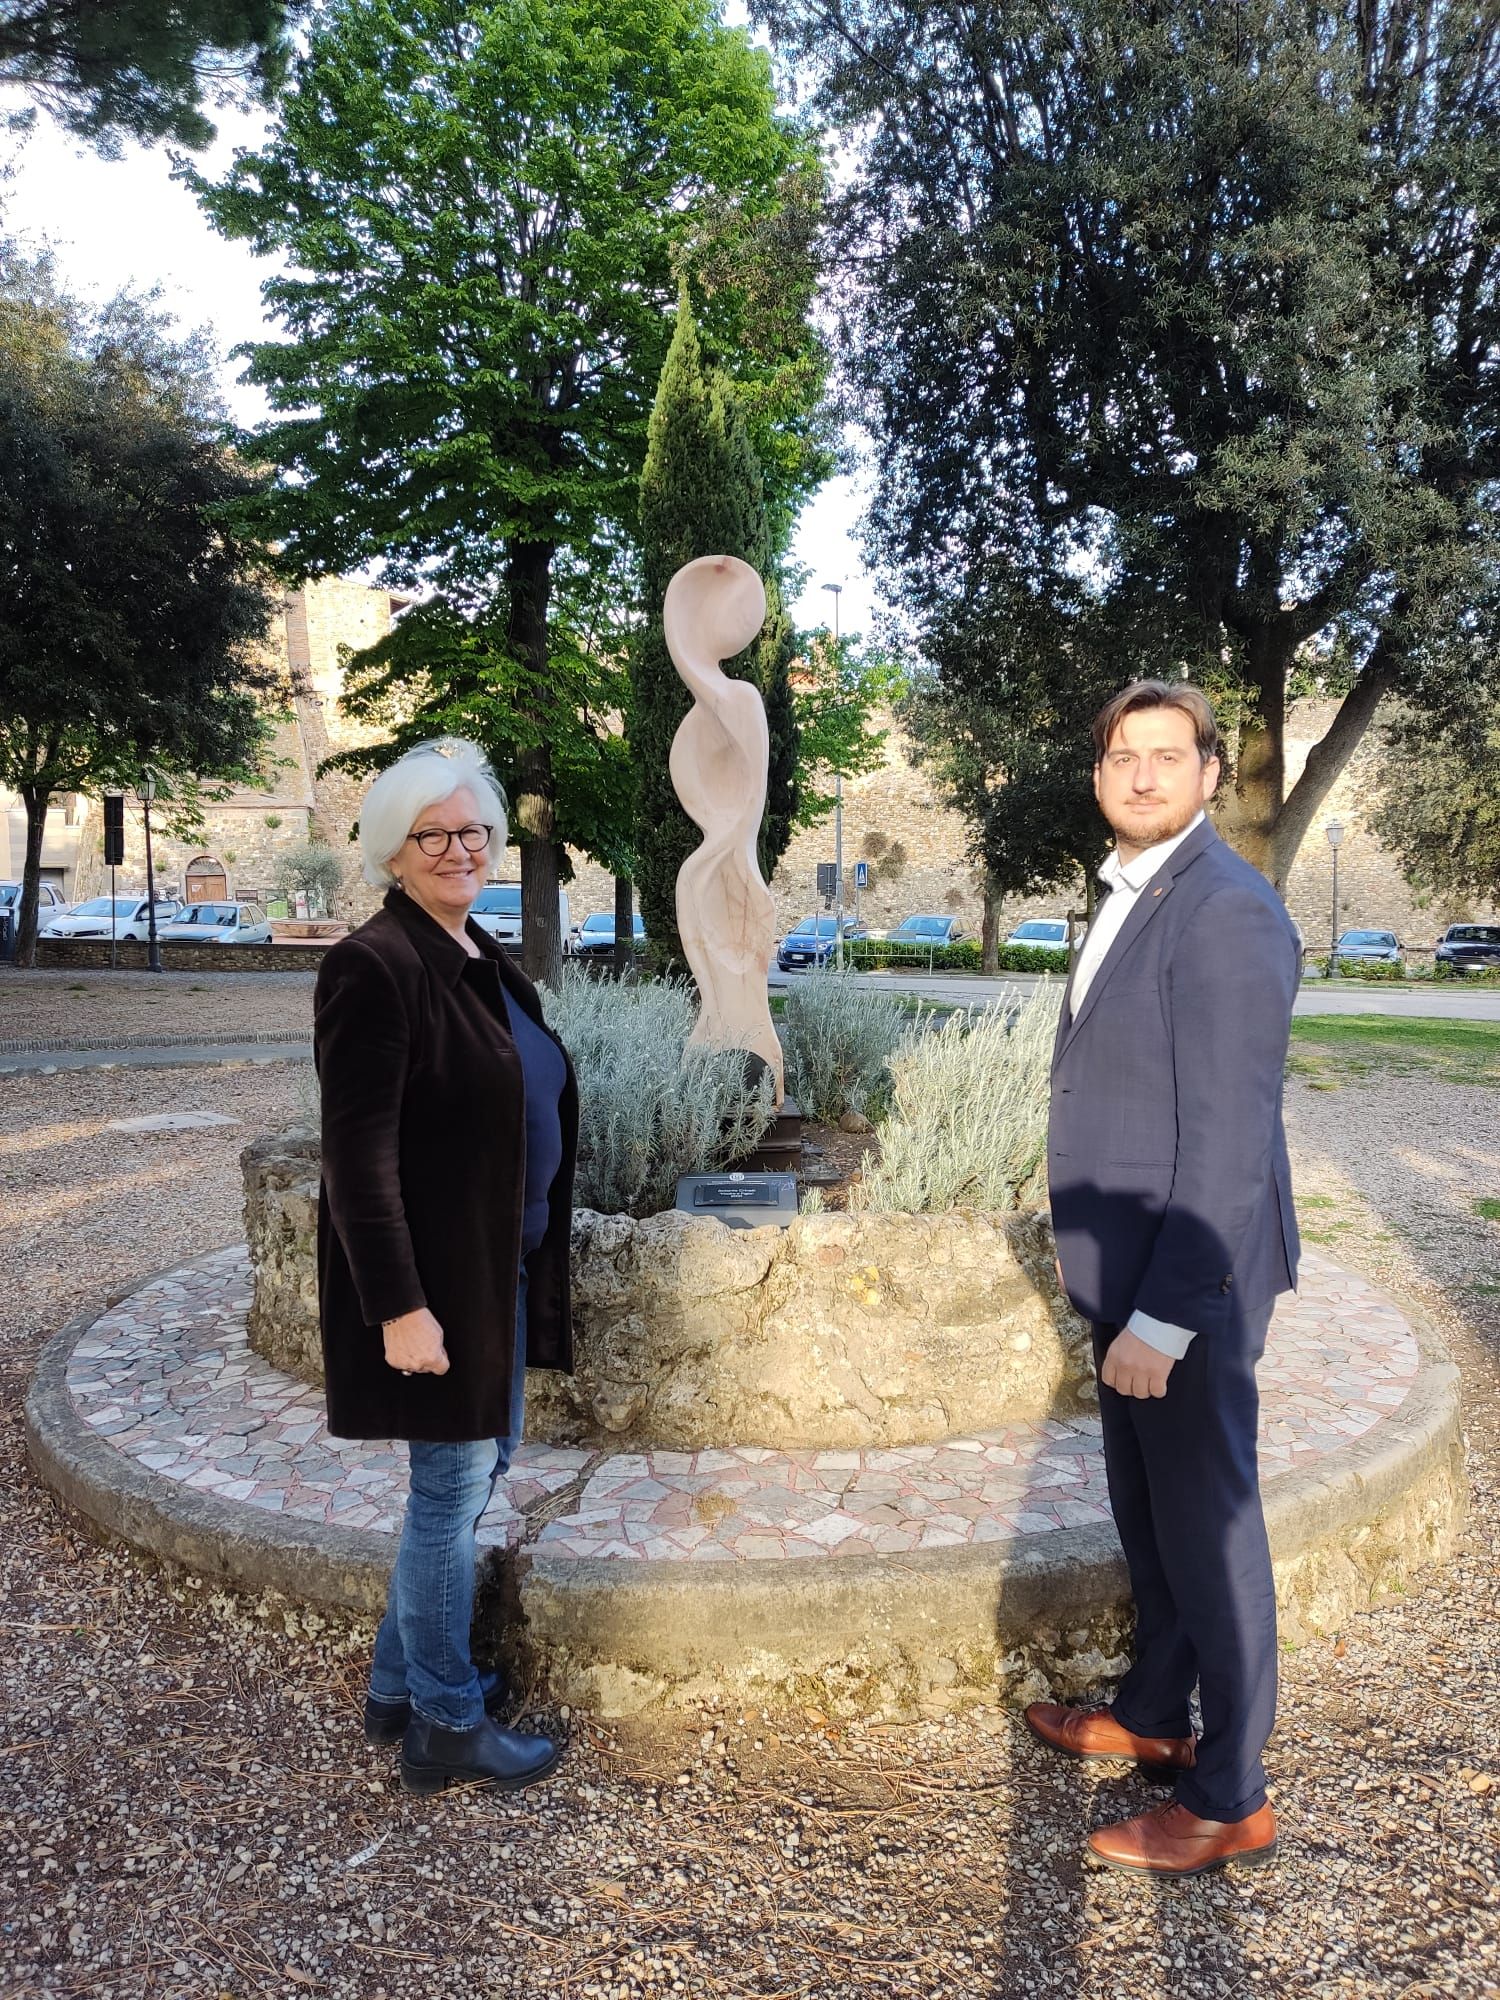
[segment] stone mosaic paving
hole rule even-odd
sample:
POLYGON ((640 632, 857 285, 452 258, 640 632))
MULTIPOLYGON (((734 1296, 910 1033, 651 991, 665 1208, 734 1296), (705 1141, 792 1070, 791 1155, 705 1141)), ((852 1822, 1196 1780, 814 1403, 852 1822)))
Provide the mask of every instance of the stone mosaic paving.
MULTIPOLYGON (((1013 1538, 1108 1519, 1098 1421, 1088 1416, 1019 1424, 938 1444, 884 1449, 782 1452, 750 1447, 610 1455, 539 1445, 524 1445, 480 1528, 481 1543, 506 1547, 524 1538, 547 1556, 718 1562, 899 1553, 1013 1538)), ((246 1252, 236 1245, 153 1281, 101 1316, 72 1350, 67 1384, 86 1425, 146 1471, 250 1508, 317 1523, 395 1533, 407 1486, 403 1447, 330 1438, 323 1426, 321 1393, 271 1368, 248 1346, 245 1323, 252 1285, 246 1252)), ((1262 1370, 1262 1469, 1265 1479, 1326 1454, 1376 1425, 1403 1401, 1419 1367, 1418 1345, 1400 1314, 1361 1279, 1307 1253, 1301 1295, 1278 1311, 1262 1370)))

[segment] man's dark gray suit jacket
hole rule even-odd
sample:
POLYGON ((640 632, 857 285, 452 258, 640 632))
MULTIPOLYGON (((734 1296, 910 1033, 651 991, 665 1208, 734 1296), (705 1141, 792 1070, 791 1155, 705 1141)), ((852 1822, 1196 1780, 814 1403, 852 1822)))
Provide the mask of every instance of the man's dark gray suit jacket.
POLYGON ((1072 1020, 1065 995, 1053 1059, 1049 1154, 1052 1214, 1065 1287, 1078 1311, 1093 1322, 1122 1326, 1136 1309, 1203 1335, 1228 1325, 1234 1310, 1260 1306, 1295 1285, 1299 1247, 1282 1119, 1283 1074, 1300 964, 1295 932, 1274 888, 1202 822, 1167 860, 1142 892, 1072 1020))

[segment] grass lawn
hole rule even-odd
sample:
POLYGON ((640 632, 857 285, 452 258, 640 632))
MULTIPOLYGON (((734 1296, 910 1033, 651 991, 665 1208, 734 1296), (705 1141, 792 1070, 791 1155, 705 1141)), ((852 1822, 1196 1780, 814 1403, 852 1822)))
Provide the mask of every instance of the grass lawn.
POLYGON ((1392 1074, 1429 1076, 1434 1081, 1500 1087, 1500 1022, 1359 1015, 1320 1016, 1304 1015, 1293 1019, 1289 1073, 1304 1078, 1312 1088, 1331 1089, 1392 1074))

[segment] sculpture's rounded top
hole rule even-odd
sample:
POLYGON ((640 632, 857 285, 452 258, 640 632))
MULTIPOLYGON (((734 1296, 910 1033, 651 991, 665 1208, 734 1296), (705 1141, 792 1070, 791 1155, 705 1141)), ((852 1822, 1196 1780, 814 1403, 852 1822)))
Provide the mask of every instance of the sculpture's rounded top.
POLYGON ((766 609, 765 587, 753 567, 738 558, 720 555, 699 558, 679 569, 668 586, 663 611, 665 634, 674 659, 680 653, 694 664, 716 663, 738 654, 755 639, 764 621, 766 609))

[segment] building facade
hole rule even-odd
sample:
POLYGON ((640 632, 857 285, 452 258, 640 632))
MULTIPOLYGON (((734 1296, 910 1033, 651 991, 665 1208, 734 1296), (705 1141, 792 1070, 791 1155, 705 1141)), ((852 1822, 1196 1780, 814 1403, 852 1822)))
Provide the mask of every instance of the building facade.
MULTIPOLYGON (((353 727, 339 713, 344 654, 378 642, 405 600, 347 579, 323 579, 287 595, 268 635, 267 646, 289 693, 289 707, 278 718, 262 766, 263 787, 237 787, 206 808, 201 826, 186 838, 173 834, 160 807, 153 808, 153 864, 158 890, 189 900, 233 898, 263 902, 275 895, 277 863, 286 852, 315 839, 350 857, 339 913, 356 917, 374 906, 375 896, 359 882, 356 854, 349 843, 362 784, 339 774, 318 775, 318 764, 332 753, 379 735, 353 727)), ((111 882, 103 861, 101 806, 99 800, 68 793, 48 809, 41 872, 71 902, 108 891, 111 882)), ((138 797, 126 795, 124 864, 115 873, 119 893, 143 892, 146 884, 144 813, 138 797)), ((0 879, 19 879, 25 852, 25 811, 16 796, 0 791, 0 879)))

